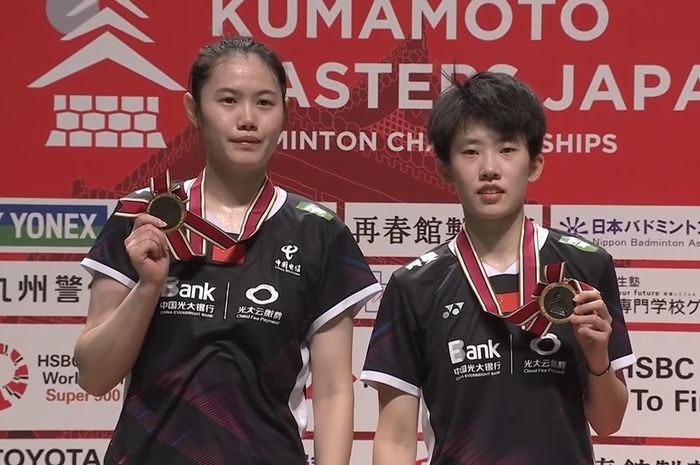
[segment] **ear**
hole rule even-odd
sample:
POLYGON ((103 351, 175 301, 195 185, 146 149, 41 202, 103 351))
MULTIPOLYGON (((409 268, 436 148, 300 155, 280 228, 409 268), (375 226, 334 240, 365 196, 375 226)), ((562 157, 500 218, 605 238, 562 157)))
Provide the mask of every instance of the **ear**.
POLYGON ((544 166, 544 158, 541 153, 534 157, 530 161, 529 168, 529 172, 528 181, 532 182, 536 181, 540 176, 543 170, 544 166))
POLYGON ((452 171, 451 165, 436 157, 436 167, 439 174, 442 179, 448 184, 454 184, 454 177, 452 171))
POLYGON ((186 115, 194 127, 199 127, 199 120, 196 103, 191 93, 190 92, 186 92, 183 97, 183 103, 185 110, 186 115))

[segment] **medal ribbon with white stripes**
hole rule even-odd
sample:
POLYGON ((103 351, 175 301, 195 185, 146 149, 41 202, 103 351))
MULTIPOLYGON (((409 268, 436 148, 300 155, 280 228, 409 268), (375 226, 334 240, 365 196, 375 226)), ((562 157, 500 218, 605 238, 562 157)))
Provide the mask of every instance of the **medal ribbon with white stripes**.
MULTIPOLYGON (((504 313, 466 229, 462 228, 455 241, 456 255, 464 273, 482 309, 488 313, 508 321, 537 336, 542 336, 548 332, 552 323, 540 312, 539 297, 547 284, 565 281, 565 263, 555 263, 544 267, 544 276, 540 276, 540 268, 539 247, 536 228, 531 220, 524 218, 521 234, 519 247, 518 302, 519 308, 509 313, 504 313)), ((578 291, 592 289, 590 285, 574 280, 566 281, 578 291)))
MULTIPOLYGON (((159 178, 153 177, 150 181, 150 189, 151 199, 161 194, 167 193, 178 197, 186 206, 189 202, 189 207, 185 212, 183 221, 180 227, 166 234, 168 246, 174 258, 178 260, 185 261, 204 256, 206 252, 206 244, 209 243, 223 250, 229 249, 253 236, 258 231, 269 215, 275 202, 277 194, 275 187, 267 177, 246 212, 238 235, 235 239, 215 225, 204 219, 204 196, 203 192, 205 172, 201 172, 192 185, 189 197, 182 185, 172 186, 168 170, 159 178)), ((133 218, 147 211, 150 199, 128 198, 121 198, 114 215, 133 218)))

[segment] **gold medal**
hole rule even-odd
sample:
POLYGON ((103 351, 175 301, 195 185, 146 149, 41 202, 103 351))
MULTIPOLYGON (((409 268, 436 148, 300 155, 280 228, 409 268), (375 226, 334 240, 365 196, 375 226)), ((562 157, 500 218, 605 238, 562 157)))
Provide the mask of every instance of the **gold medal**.
POLYGON ((185 204, 180 197, 169 192, 165 192, 154 196, 149 202, 146 209, 147 213, 160 219, 167 224, 162 230, 167 234, 180 228, 183 224, 186 217, 187 209, 185 204))
POLYGON ((549 283, 542 291, 539 297, 539 308, 541 313, 551 322, 557 324, 567 323, 574 312, 575 303, 573 299, 578 292, 573 286, 566 281, 549 283))

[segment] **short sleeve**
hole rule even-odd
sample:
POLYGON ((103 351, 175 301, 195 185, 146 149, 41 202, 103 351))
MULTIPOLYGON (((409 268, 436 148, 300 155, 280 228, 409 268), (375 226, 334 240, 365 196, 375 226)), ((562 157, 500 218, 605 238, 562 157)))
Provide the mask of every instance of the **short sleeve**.
POLYGON ((420 397, 421 385, 420 343, 417 322, 398 281, 394 274, 385 289, 370 340, 363 370, 360 379, 365 383, 375 388, 382 384, 390 386, 414 396, 420 397))
POLYGON ((358 246, 347 227, 336 219, 331 224, 335 226, 320 256, 321 261, 318 282, 317 297, 312 321, 308 334, 309 338, 329 321, 348 310, 352 308, 355 313, 374 295, 381 292, 381 288, 358 246))
POLYGON ((612 259, 608 254, 608 259, 598 289, 601 293, 604 301, 612 318, 612 332, 608 344, 609 358, 611 362, 611 368, 614 370, 619 370, 634 364, 636 360, 632 348, 621 305, 617 276, 614 267, 612 259))
POLYGON ((133 225, 132 219, 112 214, 98 236, 89 252, 80 264, 92 274, 98 272, 112 278, 130 288, 134 287, 138 279, 138 275, 129 258, 124 245, 124 241, 129 235, 133 225))

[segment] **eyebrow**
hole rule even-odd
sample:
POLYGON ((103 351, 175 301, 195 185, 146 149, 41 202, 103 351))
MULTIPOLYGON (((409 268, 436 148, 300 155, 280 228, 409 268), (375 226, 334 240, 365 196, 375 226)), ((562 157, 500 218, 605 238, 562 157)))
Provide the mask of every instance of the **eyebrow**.
POLYGON ((467 138, 463 138, 458 141, 459 144, 464 145, 478 145, 483 143, 484 142, 480 139, 467 138))
MULTIPOLYGON (((458 140, 458 143, 462 145, 480 145, 485 143, 484 139, 472 138, 465 138, 458 140)), ((508 143, 518 143, 518 137, 499 137, 495 142, 503 144, 508 143)))
MULTIPOLYGON (((236 95, 240 95, 244 93, 239 90, 228 87, 223 87, 216 90, 216 93, 230 93, 236 95)), ((256 96, 269 95, 267 94, 277 95, 276 91, 269 89, 263 89, 253 94, 256 96)))

